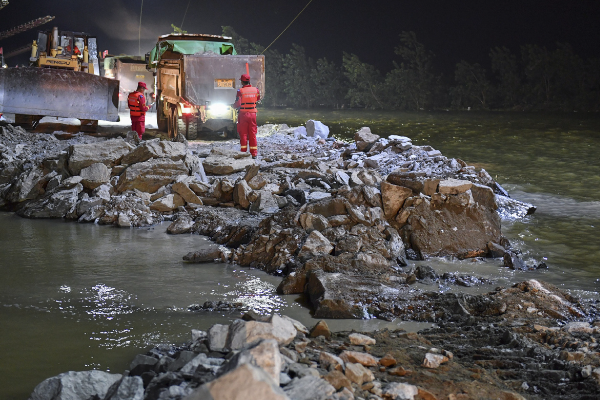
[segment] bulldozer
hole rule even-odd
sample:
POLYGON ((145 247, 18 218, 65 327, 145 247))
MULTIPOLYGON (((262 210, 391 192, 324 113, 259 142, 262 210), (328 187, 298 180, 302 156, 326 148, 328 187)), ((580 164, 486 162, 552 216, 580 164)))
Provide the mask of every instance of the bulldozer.
POLYGON ((15 113, 15 124, 34 129, 44 116, 76 118, 81 121, 81 130, 87 132, 95 132, 99 120, 118 122, 118 105, 119 81, 99 76, 98 55, 96 37, 83 33, 67 31, 59 31, 56 27, 49 31, 39 31, 37 40, 33 42, 29 68, 0 68, 0 113, 15 113))

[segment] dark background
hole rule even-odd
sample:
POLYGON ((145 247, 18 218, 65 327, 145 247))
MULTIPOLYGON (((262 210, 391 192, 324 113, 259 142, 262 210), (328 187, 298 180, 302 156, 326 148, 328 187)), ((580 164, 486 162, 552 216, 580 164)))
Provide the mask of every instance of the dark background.
MULTIPOLYGON (((304 12, 273 47, 286 53, 293 42, 305 47, 308 55, 315 58, 325 57, 337 63, 341 62, 342 51, 357 54, 363 61, 374 65, 383 72, 392 68, 392 61, 397 58, 392 50, 399 43, 398 36, 401 31, 415 31, 420 42, 436 55, 435 68, 445 74, 451 74, 456 63, 463 59, 489 66, 489 49, 495 46, 506 46, 518 54, 520 44, 536 44, 553 48, 557 42, 569 42, 573 47, 575 52, 585 59, 600 55, 600 1, 579 1, 535 0, 486 2, 469 0, 457 1, 432 0, 406 1, 355 1, 314 0, 304 12)), ((64 30, 82 31, 97 35, 100 50, 108 49, 111 54, 138 54, 138 28, 141 1, 106 0, 102 1, 60 0, 56 1, 26 0, 10 0, 10 4, 0 11, 0 32, 37 18, 48 15, 56 16, 55 20, 41 27, 0 41, 5 53, 29 43, 36 38, 38 29, 49 29, 56 26, 64 30)), ((221 26, 230 25, 242 36, 254 42, 267 46, 309 1, 258 0, 253 2, 227 0, 215 1, 191 0, 182 28, 190 33, 221 34, 221 26)), ((150 50, 159 35, 172 32, 171 23, 180 26, 189 0, 144 0, 141 39, 142 54, 150 50)), ((28 53, 6 61, 11 66, 27 62, 28 53)))

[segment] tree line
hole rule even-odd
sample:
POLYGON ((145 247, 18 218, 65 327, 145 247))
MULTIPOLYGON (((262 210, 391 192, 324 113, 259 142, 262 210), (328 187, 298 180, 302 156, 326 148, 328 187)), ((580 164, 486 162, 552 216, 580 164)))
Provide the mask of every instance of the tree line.
MULTIPOLYGON (((455 65, 453 77, 445 77, 436 71, 434 64, 435 55, 418 40, 413 31, 401 33, 394 51, 398 58, 392 69, 382 74, 375 66, 364 62, 355 54, 343 52, 340 65, 324 57, 316 60, 307 56, 304 47, 294 44, 286 55, 270 48, 266 52, 266 94, 263 104, 267 106, 292 106, 302 108, 326 107, 339 108, 347 106, 371 109, 412 110, 453 109, 474 109, 596 111, 600 108, 600 58, 584 59, 577 55, 569 44, 559 42, 554 50, 532 44, 521 46, 519 55, 503 46, 490 49, 490 68, 463 60, 455 65)), ((224 26, 222 35, 231 37, 238 54, 262 54, 265 48, 242 37, 230 26, 224 26)))

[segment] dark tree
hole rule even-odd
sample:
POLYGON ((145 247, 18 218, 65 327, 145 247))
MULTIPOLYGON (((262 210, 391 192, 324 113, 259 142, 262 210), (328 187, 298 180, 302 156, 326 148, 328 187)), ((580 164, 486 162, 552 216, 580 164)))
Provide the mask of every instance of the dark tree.
POLYGON ((357 55, 343 52, 343 68, 344 74, 348 80, 350 87, 348 91, 347 97, 350 102, 350 106, 354 107, 377 108, 385 108, 381 100, 381 96, 383 91, 383 81, 380 73, 374 66, 361 62, 357 55))
POLYGON ((522 101, 522 88, 523 80, 522 75, 519 70, 519 67, 516 56, 511 53, 506 47, 496 47, 490 50, 490 54, 492 70, 498 80, 497 93, 502 107, 510 108, 520 104, 522 101))
POLYGON ((486 71, 478 63, 470 64, 464 60, 456 65, 455 74, 455 79, 459 87, 461 88, 460 93, 462 102, 466 101, 468 106, 472 106, 486 109, 493 90, 491 83, 486 76, 486 71))

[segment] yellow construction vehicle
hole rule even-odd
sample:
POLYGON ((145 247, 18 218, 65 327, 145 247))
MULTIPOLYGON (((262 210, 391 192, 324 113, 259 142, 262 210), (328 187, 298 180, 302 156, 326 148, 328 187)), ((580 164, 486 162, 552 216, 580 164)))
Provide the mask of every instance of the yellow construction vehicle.
POLYGON ((44 116, 75 118, 81 120, 81 131, 95 131, 99 120, 118 121, 119 81, 99 76, 99 65, 96 38, 87 34, 68 31, 60 31, 55 27, 52 31, 40 31, 37 40, 33 42, 29 68, 0 68, 0 113, 15 113, 15 124, 27 127, 35 127, 44 116))

